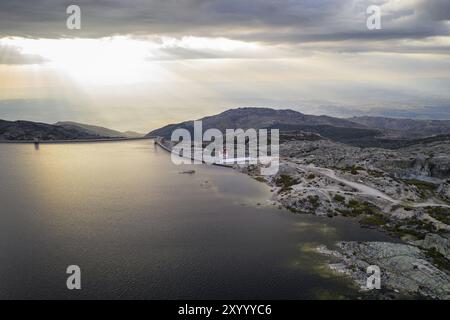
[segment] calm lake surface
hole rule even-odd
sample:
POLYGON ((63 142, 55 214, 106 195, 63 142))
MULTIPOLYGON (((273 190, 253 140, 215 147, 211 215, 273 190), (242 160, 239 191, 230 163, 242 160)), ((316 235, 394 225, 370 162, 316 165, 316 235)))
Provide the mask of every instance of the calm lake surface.
POLYGON ((355 221, 344 218, 324 218, 292 214, 269 203, 270 190, 263 184, 230 169, 203 165, 181 167, 173 165, 167 152, 155 146, 151 140, 122 142, 57 144, 41 145, 37 151, 32 144, 0 144, 0 299, 80 299, 199 299, 314 299, 363 297, 348 280, 329 274, 324 267, 327 260, 309 249, 316 244, 331 244, 339 240, 388 240, 387 236, 372 230, 362 229, 355 221), (77 264, 82 269, 82 290, 69 291, 66 287, 66 267, 77 264), (178 172, 194 168, 197 174, 187 175, 178 172))

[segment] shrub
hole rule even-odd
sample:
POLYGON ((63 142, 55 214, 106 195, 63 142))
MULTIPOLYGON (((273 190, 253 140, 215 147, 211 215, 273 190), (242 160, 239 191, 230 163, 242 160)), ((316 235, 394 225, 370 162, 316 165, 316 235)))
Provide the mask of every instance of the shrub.
POLYGON ((257 181, 265 183, 267 181, 262 177, 258 177, 260 176, 256 177, 255 176, 255 180, 257 180, 257 181))
POLYGON ((311 203, 314 208, 320 207, 319 206, 319 197, 317 195, 313 196, 309 195, 311 196, 308 196, 308 199, 310 203, 311 203))
POLYGON ((308 180, 312 180, 315 179, 315 175, 311 173, 311 175, 310 173, 307 177, 308 180))
POLYGON ((281 187, 280 192, 282 192, 290 190, 292 186, 298 183, 298 181, 290 176, 288 175, 282 174, 275 181, 277 186, 281 187))
POLYGON ((382 215, 380 214, 376 214, 374 215, 366 216, 360 220, 360 223, 365 225, 376 226, 380 226, 385 225, 388 221, 388 219, 382 215))
POLYGON ((337 193, 334 197, 334 200, 341 203, 344 203, 345 199, 345 197, 338 194, 337 193))
POLYGON ((450 209, 442 207, 428 207, 427 209, 427 213, 432 217, 437 220, 448 225, 450 225, 450 209))

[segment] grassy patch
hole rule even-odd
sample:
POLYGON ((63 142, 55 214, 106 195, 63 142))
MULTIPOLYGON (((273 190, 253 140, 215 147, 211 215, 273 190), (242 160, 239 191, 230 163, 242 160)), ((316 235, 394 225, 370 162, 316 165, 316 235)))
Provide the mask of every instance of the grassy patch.
POLYGON ((431 223, 417 219, 414 218, 410 219, 406 219, 402 220, 402 222, 395 225, 387 229, 400 237, 407 235, 411 235, 419 239, 424 239, 427 233, 436 233, 435 227, 431 223))
POLYGON ((427 209, 427 213, 432 217, 437 220, 448 225, 450 225, 450 209, 441 207, 428 207, 427 209))
POLYGON ((418 230, 423 230, 427 232, 427 233, 436 231, 435 230, 435 227, 430 223, 422 220, 416 219, 407 219, 406 222, 408 226, 410 226, 414 227, 418 230))
POLYGON ((424 234, 419 232, 415 230, 409 229, 401 229, 397 224, 395 227, 387 229, 389 231, 396 235, 400 238, 403 238, 404 236, 411 235, 418 239, 424 239, 424 234))
POLYGON ((294 185, 299 183, 297 179, 295 179, 288 175, 282 174, 277 178, 275 182, 277 186, 281 187, 280 192, 283 192, 291 190, 291 187, 294 185))
POLYGON ((337 194, 334 196, 334 200, 337 202, 344 203, 345 201, 345 197, 341 195, 337 194))
POLYGON ((440 269, 445 269, 446 271, 450 271, 450 264, 448 260, 441 254, 435 249, 433 248, 425 251, 427 256, 431 259, 434 265, 440 269))
POLYGON ((411 186, 415 186, 419 191, 421 195, 422 199, 427 197, 427 195, 431 195, 435 192, 438 187, 438 186, 432 183, 414 179, 410 180, 405 180, 405 183, 411 186))
POLYGON ((319 197, 317 195, 313 196, 309 195, 311 196, 308 196, 308 200, 310 203, 315 209, 319 207, 319 197))
POLYGON ((368 215, 364 217, 360 220, 360 223, 364 225, 375 226, 382 226, 386 224, 389 220, 387 218, 380 214, 377 214, 373 215, 368 215))
POLYGON ((367 202, 360 202, 356 200, 352 199, 348 202, 347 207, 348 207, 350 212, 351 212, 351 216, 358 216, 364 214, 372 215, 379 214, 379 211, 376 206, 373 205, 367 202))
POLYGON ((260 182, 265 183, 266 181, 267 180, 262 177, 258 177, 260 176, 256 177, 255 176, 255 180, 259 181, 260 182))
POLYGON ((349 172, 354 175, 357 175, 358 174, 358 170, 366 170, 363 167, 354 165, 352 166, 348 166, 341 169, 344 171, 345 171, 349 172))
POLYGON ((377 178, 384 177, 384 173, 382 171, 374 170, 367 170, 368 174, 372 176, 377 178))

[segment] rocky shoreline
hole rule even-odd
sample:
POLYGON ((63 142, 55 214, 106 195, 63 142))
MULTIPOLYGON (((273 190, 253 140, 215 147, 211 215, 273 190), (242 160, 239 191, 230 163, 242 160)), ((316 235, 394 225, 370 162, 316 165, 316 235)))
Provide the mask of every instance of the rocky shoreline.
MULTIPOLYGON (((294 213, 311 214, 330 217, 344 216, 358 220, 363 227, 377 229, 398 238, 401 243, 353 242, 338 242, 334 251, 320 246, 317 251, 340 260, 328 266, 331 270, 349 277, 363 290, 368 276, 365 268, 369 265, 378 265, 382 273, 384 289, 395 295, 412 296, 434 299, 450 299, 450 245, 449 226, 450 212, 449 197, 450 143, 427 146, 421 146, 420 150, 409 147, 404 150, 362 149, 325 140, 323 141, 299 141, 283 143, 279 146, 282 154, 279 173, 274 176, 260 176, 258 166, 242 166, 237 169, 270 186, 273 192, 273 200, 294 213)), ((380 298, 385 297, 380 292, 380 298)))
MULTIPOLYGON (((380 267, 382 278, 382 289, 379 296, 384 299, 386 291, 396 295, 434 299, 450 299, 450 246, 449 227, 450 209, 449 196, 450 192, 446 166, 450 169, 450 143, 423 148, 414 156, 414 148, 398 151, 361 149, 325 140, 288 142, 280 145, 281 156, 279 172, 273 176, 260 176, 260 166, 250 165, 234 165, 235 169, 252 177, 270 186, 273 194, 272 202, 295 213, 332 217, 341 216, 357 219, 363 227, 378 229, 400 239, 400 243, 376 242, 337 242, 335 251, 321 246, 316 251, 340 261, 327 265, 331 270, 349 277, 363 290, 368 276, 365 269, 370 265, 376 265, 380 267), (421 153, 428 153, 427 158, 421 153), (427 178, 422 180, 416 178, 427 178)), ((171 146, 164 144, 164 148, 169 151, 171 146)))
POLYGON ((367 272, 367 267, 373 265, 378 266, 381 271, 381 286, 385 291, 386 289, 405 296, 420 296, 432 299, 450 299, 450 278, 449 274, 439 269, 427 260, 426 255, 422 249, 412 245, 398 243, 376 242, 338 242, 336 250, 331 250, 323 246, 317 247, 317 252, 338 259, 338 263, 329 264, 330 269, 336 272, 350 277, 363 290, 367 290, 366 282, 369 275, 367 272))

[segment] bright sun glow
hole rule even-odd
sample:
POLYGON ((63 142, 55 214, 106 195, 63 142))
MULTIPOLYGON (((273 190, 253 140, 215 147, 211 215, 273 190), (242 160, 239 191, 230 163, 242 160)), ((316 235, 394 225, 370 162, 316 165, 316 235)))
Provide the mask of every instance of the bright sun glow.
POLYGON ((182 48, 192 50, 207 50, 221 52, 256 50, 255 45, 223 38, 212 38, 184 37, 180 39, 165 37, 146 39, 133 39, 126 37, 110 37, 98 39, 38 39, 12 38, 0 39, 0 43, 18 48, 22 53, 37 55, 48 61, 44 64, 64 72, 83 85, 93 85, 126 84, 143 81, 164 81, 167 73, 160 63, 160 59, 164 60, 168 57, 161 54, 166 48, 182 48))
POLYGON ((150 73, 143 73, 143 67, 146 67, 148 72, 151 72, 151 76, 154 81, 158 76, 157 68, 146 60, 149 53, 150 48, 149 44, 143 41, 137 41, 121 37, 114 38, 92 39, 29 39, 15 38, 3 40, 6 44, 18 47, 24 54, 33 54, 38 55, 48 60, 47 65, 54 67, 63 71, 70 75, 74 79, 86 84, 107 84, 128 83, 143 80, 148 78, 150 73))

